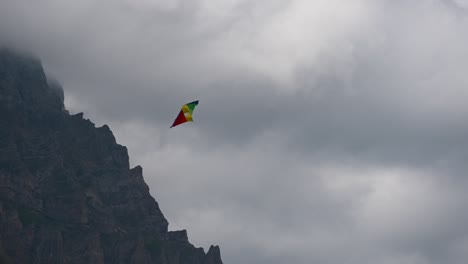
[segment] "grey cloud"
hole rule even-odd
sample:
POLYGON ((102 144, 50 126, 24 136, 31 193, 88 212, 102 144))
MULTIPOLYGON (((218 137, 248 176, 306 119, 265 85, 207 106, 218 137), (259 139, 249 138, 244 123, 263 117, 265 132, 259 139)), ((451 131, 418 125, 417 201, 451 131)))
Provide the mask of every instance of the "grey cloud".
POLYGON ((0 41, 33 52, 42 58, 46 69, 63 84, 69 108, 74 112, 82 111, 97 124, 109 123, 119 142, 129 146, 132 164, 141 164, 145 169, 145 178, 173 228, 187 228, 194 244, 220 243, 225 263, 465 263, 468 237, 465 190, 468 184, 465 174, 468 156, 466 138, 468 134, 466 98, 466 73, 468 57, 465 11, 458 1, 321 1, 168 1, 102 1, 98 2, 0 1, 0 41), (192 123, 173 129, 167 129, 182 104, 195 99, 201 100, 192 123))

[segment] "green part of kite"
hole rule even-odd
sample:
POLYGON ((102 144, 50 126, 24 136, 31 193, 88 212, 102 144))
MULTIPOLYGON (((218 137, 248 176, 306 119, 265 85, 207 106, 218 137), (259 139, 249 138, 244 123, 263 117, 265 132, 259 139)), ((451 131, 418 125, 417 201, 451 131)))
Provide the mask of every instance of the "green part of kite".
POLYGON ((188 109, 189 107, 190 113, 193 113, 193 111, 198 104, 199 101, 193 101, 195 102, 188 103, 187 105, 188 109))

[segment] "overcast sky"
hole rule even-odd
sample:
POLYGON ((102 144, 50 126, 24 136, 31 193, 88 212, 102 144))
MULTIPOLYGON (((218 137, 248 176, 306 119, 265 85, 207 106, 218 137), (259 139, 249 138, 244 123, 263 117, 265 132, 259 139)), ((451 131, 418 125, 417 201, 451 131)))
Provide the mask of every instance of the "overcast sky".
POLYGON ((173 229, 188 229, 189 240, 198 247, 220 244, 224 263, 281 264, 344 264, 465 264, 468 258, 468 33, 468 0, 462 0, 172 0, 0 0, 0 42, 32 52, 41 58, 48 74, 64 85, 67 107, 73 113, 82 112, 98 126, 109 123, 119 143, 128 146, 132 166, 143 165, 145 179, 173 229), (194 100, 201 100, 194 114, 195 122, 169 129, 181 106, 194 100))

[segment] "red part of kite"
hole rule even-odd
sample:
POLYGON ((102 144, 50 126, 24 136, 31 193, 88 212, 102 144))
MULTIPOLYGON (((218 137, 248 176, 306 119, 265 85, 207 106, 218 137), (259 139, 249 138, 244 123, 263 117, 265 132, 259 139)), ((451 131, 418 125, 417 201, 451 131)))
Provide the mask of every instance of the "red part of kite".
POLYGON ((171 128, 183 123, 187 122, 186 118, 183 112, 181 110, 179 114, 177 117, 171 127, 171 128))

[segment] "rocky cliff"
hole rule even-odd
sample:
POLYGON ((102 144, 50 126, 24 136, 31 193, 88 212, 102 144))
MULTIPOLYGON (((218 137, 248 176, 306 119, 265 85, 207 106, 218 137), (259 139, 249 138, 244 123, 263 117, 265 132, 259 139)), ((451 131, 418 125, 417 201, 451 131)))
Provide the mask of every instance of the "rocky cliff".
POLYGON ((207 253, 189 243, 186 230, 173 232, 168 231, 168 223, 159 208, 158 204, 151 196, 142 175, 142 168, 138 166, 130 170, 127 149, 117 143, 108 126, 96 128, 92 122, 83 118, 83 114, 70 115, 65 109, 61 87, 48 81, 38 60, 16 54, 6 49, 0 49, 0 263, 117 263, 212 264, 222 264, 219 248, 212 246, 207 253))

